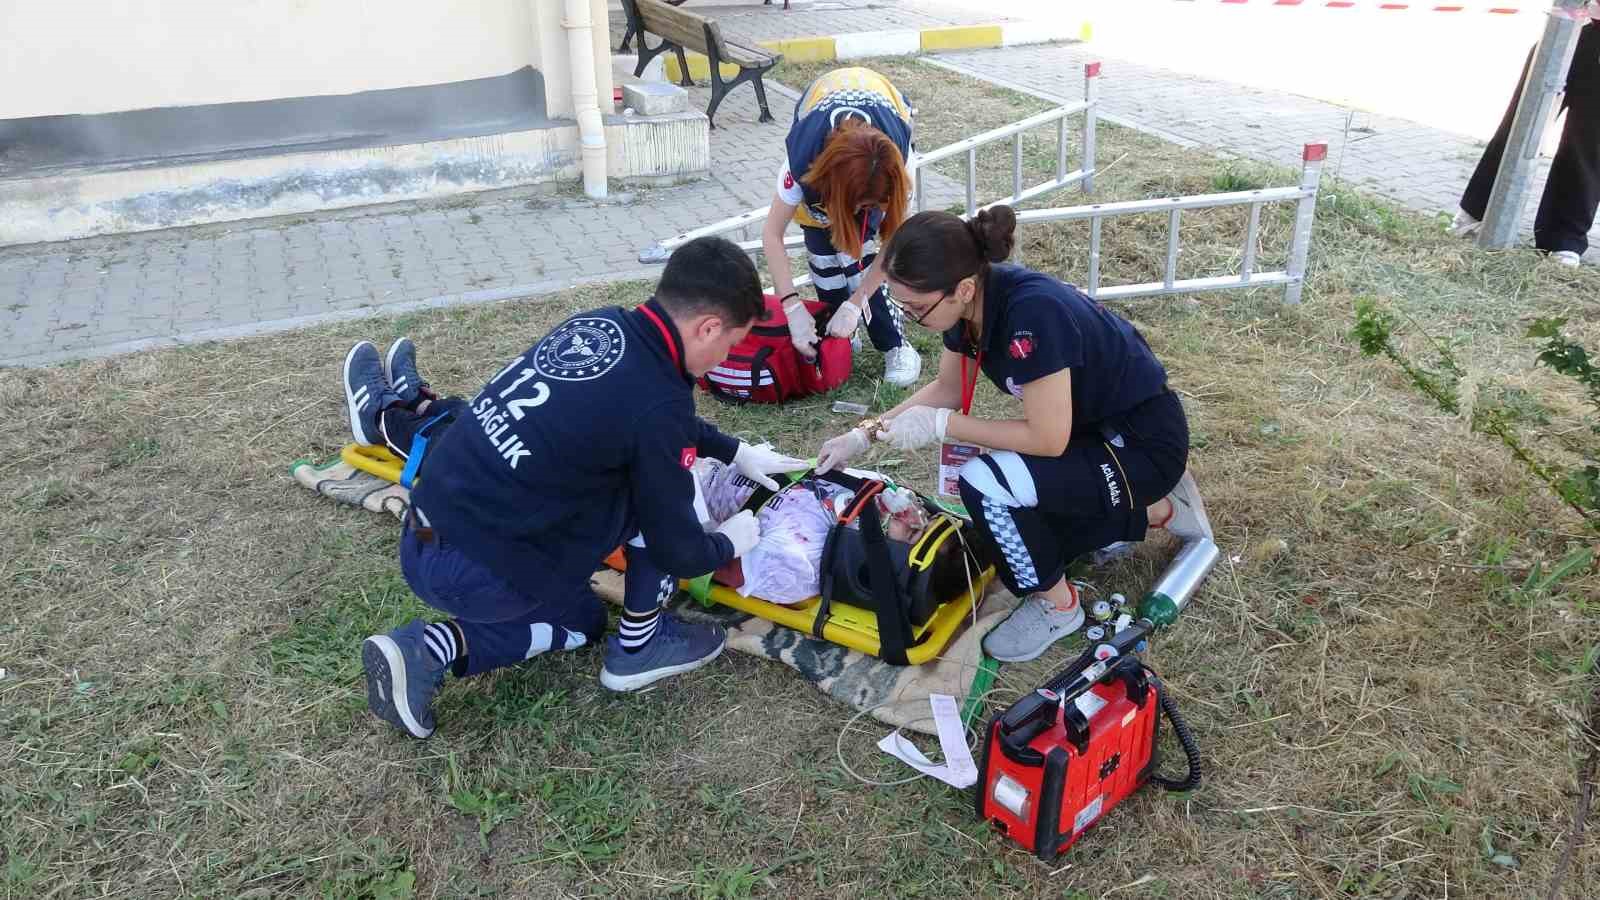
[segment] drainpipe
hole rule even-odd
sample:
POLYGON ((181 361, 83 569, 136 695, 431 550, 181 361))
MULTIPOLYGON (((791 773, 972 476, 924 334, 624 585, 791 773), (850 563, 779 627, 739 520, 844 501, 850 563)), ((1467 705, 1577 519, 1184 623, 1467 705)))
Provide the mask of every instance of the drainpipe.
POLYGON ((602 119, 597 95, 590 0, 566 0, 563 26, 568 32, 573 105, 579 128, 582 172, 585 195, 592 198, 604 198, 607 194, 606 170, 607 164, 607 151, 602 119))

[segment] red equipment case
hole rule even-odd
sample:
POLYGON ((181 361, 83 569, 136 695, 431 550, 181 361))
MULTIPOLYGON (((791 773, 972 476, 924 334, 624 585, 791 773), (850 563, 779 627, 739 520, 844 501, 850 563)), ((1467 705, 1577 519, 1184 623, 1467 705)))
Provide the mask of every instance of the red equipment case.
POLYGON ((1171 790, 1188 790, 1200 780, 1197 751, 1182 719, 1172 719, 1190 760, 1190 777, 1180 783, 1155 776, 1161 708, 1173 716, 1170 699, 1160 696, 1160 683, 1132 652, 1099 664, 1086 660, 990 719, 978 772, 975 801, 981 818, 1047 862, 1057 857, 1118 804, 1152 780, 1171 790))

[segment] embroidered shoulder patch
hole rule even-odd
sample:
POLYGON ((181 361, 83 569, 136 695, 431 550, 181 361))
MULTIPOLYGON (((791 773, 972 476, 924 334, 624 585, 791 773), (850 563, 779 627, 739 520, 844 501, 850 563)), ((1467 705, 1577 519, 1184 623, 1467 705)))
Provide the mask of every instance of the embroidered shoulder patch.
POLYGON ((588 381, 605 375, 622 359, 626 348, 626 337, 615 322, 601 317, 579 317, 567 320, 543 339, 535 348, 533 364, 538 373, 546 377, 569 382, 588 381))

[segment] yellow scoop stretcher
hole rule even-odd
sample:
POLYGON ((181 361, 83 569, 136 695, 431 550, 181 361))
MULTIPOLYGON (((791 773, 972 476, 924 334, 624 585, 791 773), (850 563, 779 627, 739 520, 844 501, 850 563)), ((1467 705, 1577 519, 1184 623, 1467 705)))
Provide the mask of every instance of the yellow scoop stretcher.
MULTIPOLYGON (((992 567, 973 573, 970 587, 956 597, 941 604, 921 626, 912 628, 915 644, 906 649, 908 664, 917 665, 936 659, 949 644, 965 620, 971 619, 994 573, 992 567)), ((813 597, 798 604, 786 606, 739 594, 736 590, 710 581, 710 576, 680 580, 680 586, 700 599, 707 599, 808 635, 817 633, 815 625, 822 606, 821 597, 813 597)), ((830 605, 819 636, 827 641, 877 658, 881 651, 876 614, 873 610, 837 601, 830 605)), ((366 446, 351 443, 342 448, 341 458, 353 467, 397 484, 405 462, 384 447, 366 446)), ((913 561, 930 559, 944 541, 958 539, 955 528, 930 528, 910 551, 913 561)), ((620 547, 604 563, 619 572, 626 569, 620 547)))

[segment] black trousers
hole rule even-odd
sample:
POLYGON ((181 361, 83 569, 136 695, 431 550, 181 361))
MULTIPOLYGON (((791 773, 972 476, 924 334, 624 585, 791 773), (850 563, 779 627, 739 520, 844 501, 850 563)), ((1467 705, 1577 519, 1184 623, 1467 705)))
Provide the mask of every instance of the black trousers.
POLYGON ((430 438, 436 437, 467 409, 468 401, 458 397, 448 397, 437 400, 430 404, 427 411, 421 414, 400 406, 391 406, 382 411, 379 418, 380 432, 388 449, 402 459, 408 458, 415 437, 424 425, 444 413, 450 413, 447 418, 437 423, 429 432, 430 438))
MULTIPOLYGON (((1588 249, 1587 235, 1593 225, 1600 200, 1600 26, 1592 24, 1581 30, 1563 104, 1567 118, 1535 220, 1535 246, 1548 252, 1571 251, 1582 254, 1588 249)), ((1498 129, 1488 145, 1461 199, 1461 208, 1475 218, 1483 218, 1532 61, 1531 50, 1515 93, 1498 129)))
POLYGON ((1187 466, 1189 435, 1185 413, 1177 395, 1168 390, 1117 417, 1074 436, 1060 457, 1041 457, 1006 451, 989 452, 968 462, 961 468, 959 486, 961 498, 983 537, 996 549, 997 571, 1009 590, 1018 597, 1055 586, 1075 558, 1117 541, 1143 541, 1148 529, 1147 507, 1165 497, 1176 486, 1187 466))

